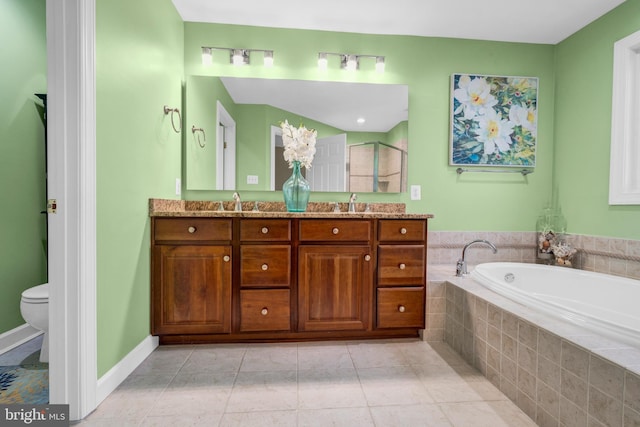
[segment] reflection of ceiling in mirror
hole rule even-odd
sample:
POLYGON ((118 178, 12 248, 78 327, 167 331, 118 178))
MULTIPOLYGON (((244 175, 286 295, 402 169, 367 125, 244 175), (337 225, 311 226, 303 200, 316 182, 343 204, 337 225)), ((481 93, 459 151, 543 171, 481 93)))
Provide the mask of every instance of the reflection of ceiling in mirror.
POLYGON ((271 79, 220 77, 235 104, 267 104, 329 125, 347 131, 374 132, 387 132, 402 121, 408 120, 408 85, 333 82, 271 79), (357 118, 365 118, 365 123, 357 124, 357 118))

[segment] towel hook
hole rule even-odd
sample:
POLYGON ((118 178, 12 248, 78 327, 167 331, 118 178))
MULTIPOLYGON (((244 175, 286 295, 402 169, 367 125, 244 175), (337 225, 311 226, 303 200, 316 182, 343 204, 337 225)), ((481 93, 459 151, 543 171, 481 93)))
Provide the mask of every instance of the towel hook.
POLYGON ((166 105, 164 107, 164 114, 167 115, 171 112, 171 124, 173 128, 173 129, 176 133, 180 133, 180 129, 182 128, 182 121, 179 109, 177 108, 171 108, 166 105), (178 125, 176 128, 176 125, 174 121, 174 114, 177 115, 178 119, 178 125))
POLYGON ((201 148, 204 148, 206 144, 206 136, 205 132, 203 128, 196 128, 195 125, 192 125, 192 132, 198 144, 201 148), (201 142, 200 138, 200 133, 202 133, 203 138, 201 142))

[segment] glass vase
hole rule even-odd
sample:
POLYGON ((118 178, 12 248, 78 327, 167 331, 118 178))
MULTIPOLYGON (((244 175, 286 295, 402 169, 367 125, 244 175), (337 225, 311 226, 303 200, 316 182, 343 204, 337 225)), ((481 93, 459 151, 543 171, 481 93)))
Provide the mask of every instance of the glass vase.
POLYGON ((294 161, 292 174, 283 185, 282 189, 286 207, 288 212, 305 212, 306 210, 310 194, 310 185, 301 173, 301 165, 299 161, 294 161))

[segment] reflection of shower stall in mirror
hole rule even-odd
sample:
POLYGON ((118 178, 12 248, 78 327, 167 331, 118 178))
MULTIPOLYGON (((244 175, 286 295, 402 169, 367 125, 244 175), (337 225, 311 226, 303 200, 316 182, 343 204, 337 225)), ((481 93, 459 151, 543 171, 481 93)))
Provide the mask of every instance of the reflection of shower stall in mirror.
POLYGON ((371 141, 349 145, 349 191, 354 192, 401 192, 406 191, 406 170, 407 152, 402 148, 378 141, 371 141))

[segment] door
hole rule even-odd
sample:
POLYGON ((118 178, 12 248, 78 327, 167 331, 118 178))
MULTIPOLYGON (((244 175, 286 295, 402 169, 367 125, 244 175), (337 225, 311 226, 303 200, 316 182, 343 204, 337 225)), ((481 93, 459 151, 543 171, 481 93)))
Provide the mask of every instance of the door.
POLYGON ((177 246, 161 245, 154 249, 154 272, 152 291, 152 335, 170 334, 188 334, 229 333, 231 321, 231 246, 177 246))
POLYGON ((318 138, 316 142, 316 152, 311 168, 306 170, 305 176, 311 186, 312 191, 329 191, 340 192, 347 191, 346 186, 346 133, 323 138, 318 138))
POLYGON ((299 247, 298 301, 299 319, 299 331, 369 330, 372 293, 372 265, 369 246, 309 246, 299 247))
POLYGON ((219 101, 217 103, 217 120, 218 126, 217 130, 216 151, 216 190, 235 190, 236 186, 235 180, 236 170, 235 164, 236 152, 236 125, 235 121, 219 101))

